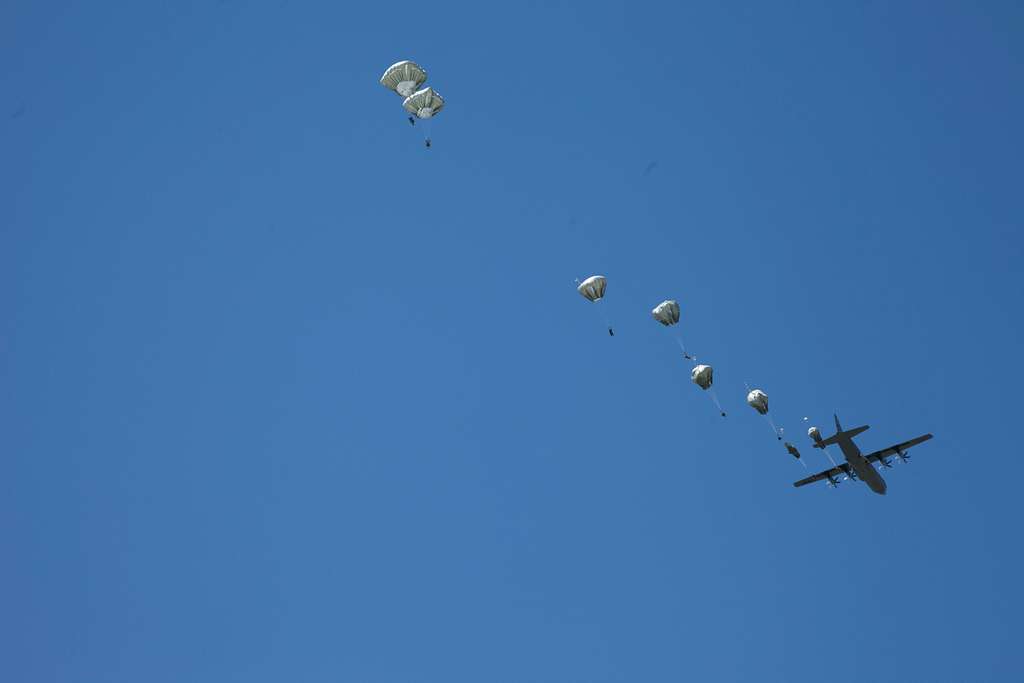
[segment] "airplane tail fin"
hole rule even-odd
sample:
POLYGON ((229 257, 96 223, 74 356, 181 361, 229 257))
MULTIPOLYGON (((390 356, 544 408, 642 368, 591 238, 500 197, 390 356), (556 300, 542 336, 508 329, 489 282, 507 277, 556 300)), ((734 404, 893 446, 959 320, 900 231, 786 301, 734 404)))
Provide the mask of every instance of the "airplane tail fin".
POLYGON ((839 426, 838 419, 836 419, 836 423, 839 430, 835 435, 814 444, 815 447, 820 448, 838 443, 841 436, 851 438, 869 429, 870 425, 865 425, 850 429, 851 430, 842 430, 839 426))

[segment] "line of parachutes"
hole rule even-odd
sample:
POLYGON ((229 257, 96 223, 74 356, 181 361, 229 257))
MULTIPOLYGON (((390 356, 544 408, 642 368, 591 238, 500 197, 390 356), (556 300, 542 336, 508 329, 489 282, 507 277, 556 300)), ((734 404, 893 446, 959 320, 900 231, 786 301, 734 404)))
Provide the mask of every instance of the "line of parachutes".
MULTIPOLYGON (((445 99, 431 87, 423 87, 427 79, 427 71, 413 61, 403 60, 388 67, 380 79, 381 85, 401 96, 403 109, 409 114, 408 121, 413 126, 421 120, 425 129, 424 145, 429 149, 432 143, 428 128, 432 118, 445 107, 445 99)), ((692 362, 691 381, 707 393, 722 417, 726 416, 713 386, 713 367, 706 364, 698 364, 697 358, 689 352, 676 326, 680 319, 680 306, 676 300, 665 300, 652 309, 652 316, 664 326, 674 328, 674 337, 685 360, 692 362)), ((602 275, 593 275, 581 281, 576 280, 577 291, 592 303, 599 304, 604 300, 608 280, 602 275)), ((783 430, 775 425, 768 411, 768 395, 760 389, 747 387, 747 403, 765 418, 779 441, 783 438, 783 430)), ((615 336, 606 305, 600 307, 609 336, 615 336)), ((798 450, 790 442, 784 442, 787 451, 803 464, 798 450)), ((821 437, 816 428, 812 427, 807 433, 814 441, 820 441, 821 437)), ((826 453, 831 461, 831 454, 826 453)))
MULTIPOLYGON (((713 366, 698 363, 698 359, 688 351, 676 326, 680 320, 680 306, 676 300, 665 300, 651 310, 652 317, 664 326, 674 330, 674 337, 682 353, 684 359, 694 364, 691 373, 691 381, 708 394, 722 417, 726 416, 713 386, 713 366)), ((777 440, 782 442, 784 430, 776 426, 769 412, 768 396, 763 390, 746 385, 747 392, 746 403, 765 418, 777 440)), ((576 279, 577 290, 584 298, 595 304, 600 304, 604 300, 607 288, 607 278, 601 275, 593 275, 581 281, 576 279)), ((783 443, 788 453, 793 456, 806 468, 798 449, 788 441, 783 443)), ((816 427, 808 429, 808 436, 817 442, 822 439, 816 427)), ((612 327, 606 316, 609 335, 614 336, 612 327)), ((825 451, 830 461, 834 462, 830 454, 825 451)))

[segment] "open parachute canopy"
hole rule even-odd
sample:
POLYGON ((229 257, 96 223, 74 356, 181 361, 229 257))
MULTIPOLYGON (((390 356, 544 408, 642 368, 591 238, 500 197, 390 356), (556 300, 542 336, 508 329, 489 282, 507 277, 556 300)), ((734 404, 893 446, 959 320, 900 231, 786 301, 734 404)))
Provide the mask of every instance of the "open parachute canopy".
POLYGON ((419 87, 427 80, 427 73, 423 68, 411 61, 403 60, 390 66, 384 73, 380 80, 381 85, 395 92, 404 98, 414 94, 419 87))
POLYGON ((674 300, 666 300, 659 304, 651 311, 652 315, 657 321, 666 326, 674 325, 680 321, 680 308, 678 303, 674 300))
POLYGON ((428 119, 440 112, 445 104, 443 97, 431 88, 427 87, 412 94, 403 101, 403 106, 406 111, 420 119, 428 119))
POLYGON ((587 278, 579 284, 577 288, 580 294, 592 302, 596 302, 603 298, 606 288, 606 277, 599 275, 595 275, 587 278))
POLYGON ((761 414, 764 415, 768 413, 768 397, 764 392, 758 389, 754 389, 747 394, 747 403, 761 414))
POLYGON ((711 366, 707 365, 696 365, 691 372, 691 380, 701 388, 705 390, 709 389, 712 385, 713 381, 713 370, 711 366))

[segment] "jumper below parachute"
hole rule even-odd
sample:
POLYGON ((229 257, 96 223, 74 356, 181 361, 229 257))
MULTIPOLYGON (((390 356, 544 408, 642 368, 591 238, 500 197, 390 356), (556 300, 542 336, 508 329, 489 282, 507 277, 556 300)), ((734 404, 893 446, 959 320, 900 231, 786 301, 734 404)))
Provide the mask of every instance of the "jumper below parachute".
POLYGON ((759 413, 764 416, 775 434, 778 440, 782 441, 782 431, 775 426, 771 418, 768 414, 768 395, 759 389, 754 389, 747 394, 747 403, 759 413))
POLYGON ((712 386, 713 382, 713 368, 708 365, 696 365, 691 372, 691 381, 696 384, 703 390, 707 391, 718 409, 722 417, 727 416, 722 407, 712 386))
MULTIPOLYGON (((680 307, 678 302, 674 300, 665 300, 651 310, 652 317, 661 324, 666 327, 676 326, 680 320, 680 307)), ((687 352, 685 345, 682 340, 677 329, 674 335, 685 359, 691 361, 697 361, 696 357, 687 352)))

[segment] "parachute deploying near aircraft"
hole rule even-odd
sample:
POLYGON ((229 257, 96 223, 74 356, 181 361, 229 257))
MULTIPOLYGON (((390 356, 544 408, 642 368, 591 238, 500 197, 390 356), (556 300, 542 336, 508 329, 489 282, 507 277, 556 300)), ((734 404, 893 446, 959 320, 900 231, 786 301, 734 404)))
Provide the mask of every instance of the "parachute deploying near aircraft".
POLYGON ((747 394, 747 403, 759 413, 765 417, 776 436, 778 440, 782 440, 781 430, 776 427, 768 413, 768 395, 759 389, 754 389, 747 394))
POLYGON ((678 303, 674 300, 666 300, 656 306, 651 312, 653 317, 664 326, 669 326, 677 324, 680 319, 680 308, 678 303))
POLYGON ((411 61, 405 60, 391 65, 384 73, 380 80, 381 85, 395 92, 404 98, 411 96, 427 79, 427 73, 423 68, 411 61))
POLYGON ((801 459, 801 455, 798 449, 794 445, 787 441, 784 445, 788 453, 791 455, 806 469, 807 467, 806 463, 801 459))
POLYGON ((813 426, 808 429, 807 434, 815 443, 817 447, 822 449, 827 457, 834 467, 837 467, 836 462, 832 457, 827 447, 823 443, 823 439, 819 429, 815 426, 813 426))
MULTIPOLYGON (((604 297, 607 285, 607 281, 605 277, 600 275, 595 275, 587 278, 581 282, 577 281, 577 291, 585 298, 594 303, 599 303, 604 297)), ((606 316, 606 321, 608 328, 609 335, 614 337, 614 332, 611 325, 606 316)))
POLYGON ((691 381, 696 384, 703 390, 708 391, 712 399, 723 418, 727 415, 722 408, 715 392, 712 387, 713 379, 713 368, 708 365, 696 365, 691 372, 691 381))

